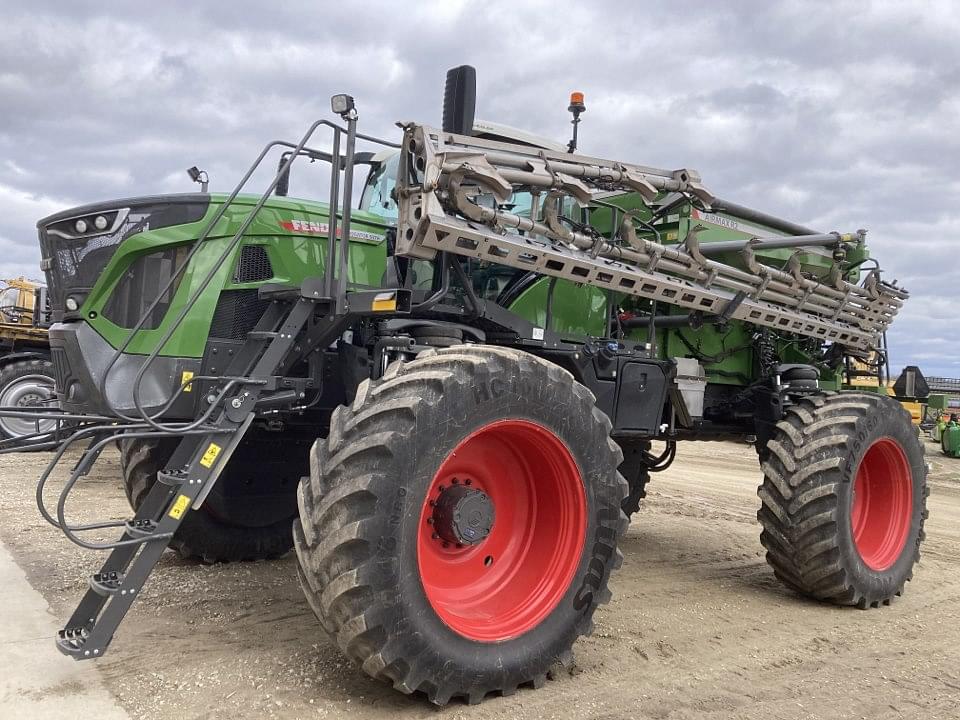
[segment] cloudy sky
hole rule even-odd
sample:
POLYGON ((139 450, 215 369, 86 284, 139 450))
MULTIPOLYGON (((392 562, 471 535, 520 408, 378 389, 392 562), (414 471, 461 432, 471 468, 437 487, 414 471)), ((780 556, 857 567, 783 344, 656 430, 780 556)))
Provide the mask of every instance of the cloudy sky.
POLYGON ((105 3, 100 0, 0 0, 0 254, 0 276, 39 276, 34 222, 49 212, 92 200, 193 189, 183 169, 195 164, 209 171, 214 191, 229 189, 267 139, 297 137, 311 120, 329 115, 329 95, 348 91, 356 97, 364 132, 389 136, 397 119, 438 123, 444 73, 452 65, 471 63, 478 71, 478 115, 566 141, 569 131, 566 101, 571 89, 585 92, 588 109, 581 127, 582 151, 656 166, 697 168, 714 193, 828 231, 868 228, 871 247, 888 272, 913 294, 891 333, 893 371, 913 362, 930 374, 960 377, 960 108, 960 3, 952 2, 610 2, 362 2, 354 10, 349 2, 219 2, 105 3))

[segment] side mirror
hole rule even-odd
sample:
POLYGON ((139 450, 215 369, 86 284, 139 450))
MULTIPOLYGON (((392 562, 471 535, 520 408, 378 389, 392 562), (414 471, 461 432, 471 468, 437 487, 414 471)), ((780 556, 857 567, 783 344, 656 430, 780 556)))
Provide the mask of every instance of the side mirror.
POLYGON ((355 152, 353 165, 359 165, 363 164, 368 165, 372 165, 376 162, 374 159, 376 153, 365 151, 361 152, 355 152))
POLYGON ((447 71, 443 104, 442 131, 465 135, 472 135, 475 113, 476 91, 476 71, 472 66, 462 65, 447 71))
MULTIPOLYGON (((286 197, 289 193, 290 175, 289 168, 281 174, 274 192, 276 196, 286 197)), ((329 153, 307 149, 303 149, 300 155, 308 158, 312 161, 332 162, 333 158, 329 153)), ((371 152, 357 152, 354 156, 354 165, 366 164, 375 165, 375 154, 371 152)), ((282 154, 278 163, 277 170, 278 174, 291 155, 291 150, 282 154)), ((340 162, 340 170, 344 169, 345 158, 341 155, 340 162)))

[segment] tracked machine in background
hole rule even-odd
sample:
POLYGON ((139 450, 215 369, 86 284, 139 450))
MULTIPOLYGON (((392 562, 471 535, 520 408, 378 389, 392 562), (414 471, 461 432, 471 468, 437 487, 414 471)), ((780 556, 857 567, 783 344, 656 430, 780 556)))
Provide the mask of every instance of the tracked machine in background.
MULTIPOLYGON (((473 69, 464 66, 449 73, 442 130, 406 122, 397 143, 360 134, 353 98, 335 95, 331 106, 342 122, 317 121, 298 143, 270 142, 231 195, 163 196, 101 203, 60 213, 38 224, 56 321, 50 331, 65 421, 82 424, 58 450, 38 487, 41 513, 76 543, 110 553, 56 644, 77 659, 101 656, 166 548, 209 561, 271 557, 295 546, 301 585, 324 630, 367 674, 439 703, 541 684, 552 664, 569 663, 575 639, 591 630, 595 607, 609 599, 608 578, 622 560, 617 546, 652 474, 669 467, 680 441, 756 437, 764 479, 759 490, 761 539, 777 578, 802 594, 843 605, 875 608, 901 593, 917 559, 925 515, 926 468, 909 416, 894 400, 869 392, 840 392, 847 359, 871 357, 907 296, 869 259, 864 232, 821 233, 715 197, 693 169, 666 170, 568 152, 531 135, 473 121, 473 69), (119 440, 132 520, 79 525, 69 521, 67 500, 105 448, 119 440), (302 156, 331 163, 329 204, 286 198, 292 164, 302 156), (274 149, 285 153, 273 182, 260 197, 240 194, 254 172, 274 149), (86 444, 51 510, 44 499, 52 469, 78 443, 86 444), (354 170, 370 168, 359 208, 353 202, 354 170), (320 129, 331 135, 330 151, 309 147, 320 129), (95 539, 113 527, 120 539, 95 539)), ((583 98, 573 98, 576 123, 583 98)))

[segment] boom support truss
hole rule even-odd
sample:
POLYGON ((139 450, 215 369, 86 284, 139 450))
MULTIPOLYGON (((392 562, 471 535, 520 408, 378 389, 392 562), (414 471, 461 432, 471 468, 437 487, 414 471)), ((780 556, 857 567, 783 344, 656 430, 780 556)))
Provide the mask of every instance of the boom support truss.
POLYGON ((860 285, 848 282, 838 261, 826 277, 811 277, 802 272, 795 254, 782 270, 759 262, 755 250, 773 247, 840 247, 864 240, 862 231, 852 234, 829 233, 752 239, 737 247, 723 247, 724 252, 740 252, 744 269, 710 259, 711 243, 699 244, 695 227, 681 245, 666 245, 638 235, 635 216, 627 210, 606 237, 588 223, 569 223, 562 212, 572 202, 584 209, 596 204, 598 193, 637 192, 647 204, 667 193, 679 193, 705 208, 716 200, 692 170, 671 171, 453 134, 410 123, 405 128, 397 189, 399 204, 397 252, 407 256, 430 259, 442 251, 573 281, 684 308, 839 344, 860 355, 877 348, 882 335, 908 296, 907 292, 881 280, 878 269, 869 271, 860 285), (503 207, 516 192, 531 192, 532 204, 529 216, 514 214, 503 207))

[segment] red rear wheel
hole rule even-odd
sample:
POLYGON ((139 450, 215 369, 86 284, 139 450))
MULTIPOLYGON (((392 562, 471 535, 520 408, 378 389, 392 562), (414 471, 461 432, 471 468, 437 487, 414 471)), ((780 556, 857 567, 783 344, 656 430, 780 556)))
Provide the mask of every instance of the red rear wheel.
POLYGON ((526 633, 550 614, 568 590, 581 558, 587 523, 587 505, 580 471, 567 446, 548 429, 531 421, 511 419, 492 422, 471 433, 450 452, 433 478, 423 502, 417 546, 418 565, 425 593, 433 609, 448 627, 468 639, 485 642, 503 641, 526 633))
POLYGON ((889 437, 876 439, 867 450, 857 470, 854 486, 854 494, 851 510, 851 526, 856 547, 864 563, 874 571, 884 571, 891 567, 901 555, 908 537, 913 509, 913 484, 909 463, 900 445, 889 437))
POLYGON ((758 489, 762 502, 758 517, 764 529, 760 537, 777 577, 788 586, 806 595, 843 605, 852 605, 863 609, 889 604, 911 579, 924 535, 927 490, 924 451, 908 413, 898 401, 873 392, 842 392, 796 398, 765 448, 763 485, 758 489))

